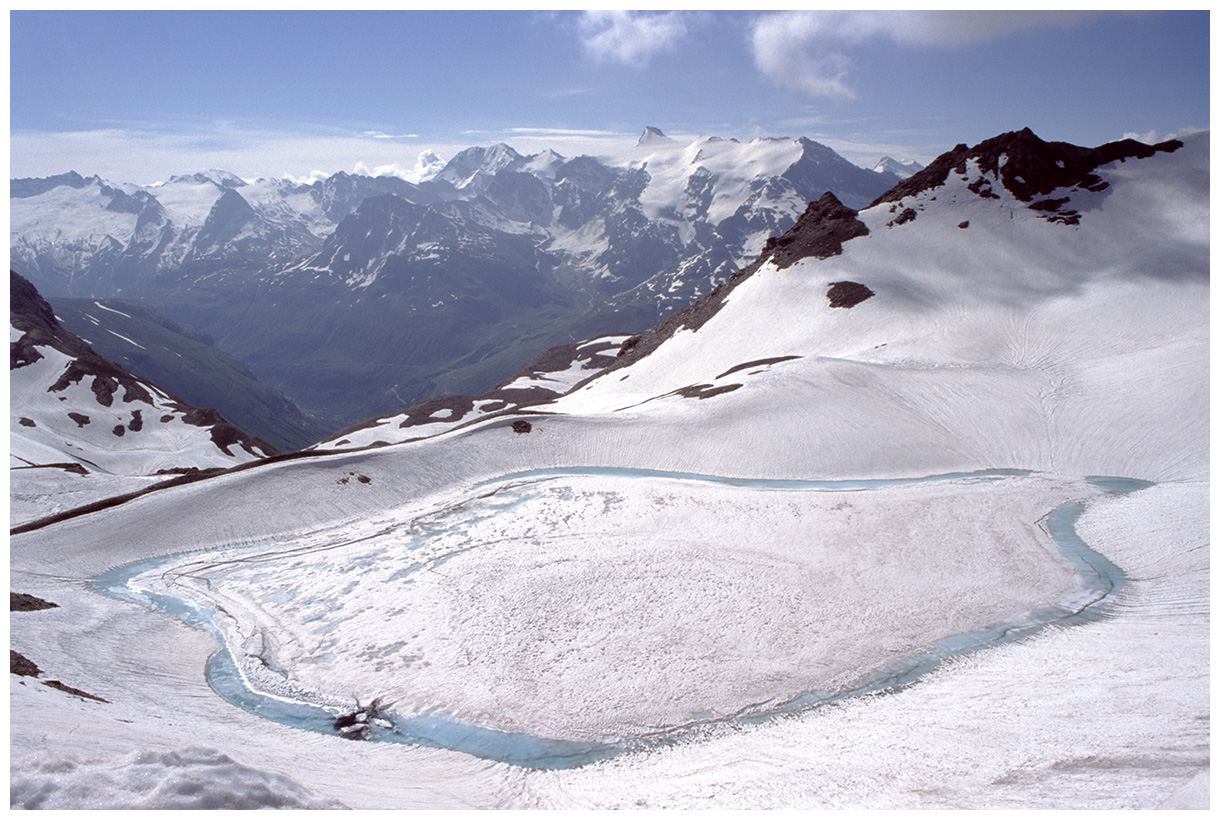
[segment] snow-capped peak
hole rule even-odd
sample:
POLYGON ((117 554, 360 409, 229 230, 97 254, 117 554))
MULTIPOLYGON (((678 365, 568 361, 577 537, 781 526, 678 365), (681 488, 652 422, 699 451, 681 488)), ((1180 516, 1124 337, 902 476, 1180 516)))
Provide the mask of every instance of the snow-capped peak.
POLYGON ((903 180, 924 169, 923 165, 916 161, 912 160, 901 161, 887 155, 880 159, 873 169, 876 173, 891 173, 903 180))
POLYGON ((452 183, 456 188, 463 188, 472 182, 479 174, 492 175, 503 169, 513 167, 521 163, 524 159, 516 150, 504 143, 497 143, 486 147, 474 147, 463 150, 445 165, 435 178, 452 183))
POLYGON ((245 181, 231 172, 214 169, 187 175, 179 175, 171 176, 165 184, 169 184, 181 182, 191 182, 201 184, 209 182, 222 189, 243 187, 247 185, 245 181))
POLYGON ((551 149, 546 149, 541 152, 528 157, 522 169, 538 177, 553 180, 558 169, 566 160, 564 156, 551 149))
POLYGON ((653 145, 659 143, 674 143, 675 141, 668 137, 658 128, 651 126, 647 126, 642 133, 637 142, 637 146, 653 145))

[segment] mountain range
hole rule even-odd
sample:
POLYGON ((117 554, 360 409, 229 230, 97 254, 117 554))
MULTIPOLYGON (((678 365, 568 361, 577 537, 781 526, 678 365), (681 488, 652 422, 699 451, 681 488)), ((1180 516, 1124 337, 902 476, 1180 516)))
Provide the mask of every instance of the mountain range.
POLYGON ((709 291, 757 255, 766 239, 791 227, 808 202, 829 190, 850 206, 863 207, 898 182, 902 173, 861 169, 811 139, 756 139, 746 143, 709 137, 682 144, 649 127, 632 150, 612 158, 564 157, 550 150, 524 156, 505 144, 465 149, 419 185, 396 178, 341 174, 308 184, 282 179, 244 180, 222 171, 176 176, 155 185, 118 184, 74 173, 10 181, 11 265, 49 298, 115 298, 141 302, 207 335, 320 426, 336 429, 431 396, 484 392, 544 349, 608 333, 636 332, 709 291))

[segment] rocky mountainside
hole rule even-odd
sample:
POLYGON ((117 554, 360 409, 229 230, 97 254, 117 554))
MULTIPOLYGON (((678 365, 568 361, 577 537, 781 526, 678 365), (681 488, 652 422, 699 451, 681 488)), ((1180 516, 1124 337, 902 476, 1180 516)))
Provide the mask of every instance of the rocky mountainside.
POLYGON ((213 407, 236 426, 288 453, 315 442, 328 431, 306 417, 283 393, 260 382, 242 362, 216 348, 213 338, 186 326, 143 303, 117 299, 79 299, 57 298, 49 300, 62 327, 85 340, 97 353, 192 405, 213 407))
POLYGON ((249 183, 223 171, 177 176, 156 185, 117 184, 72 173, 45 179, 15 179, 10 184, 12 266, 52 297, 137 299, 213 336, 219 347, 248 364, 260 379, 287 394, 308 414, 334 428, 441 392, 483 392, 547 347, 607 332, 639 330, 710 290, 757 254, 766 239, 790 226, 809 203, 830 189, 847 205, 860 208, 899 181, 899 176, 857 168, 826 147, 807 139, 758 139, 745 143, 708 137, 684 145, 650 127, 634 148, 619 157, 564 157, 550 150, 526 156, 503 144, 462 150, 432 177, 416 185, 397 178, 338 174, 310 184, 264 179, 249 183))
MULTIPOLYGON (((62 327, 49 304, 25 278, 10 273, 10 480, 16 497, 25 484, 45 482, 48 475, 57 476, 74 487, 87 484, 103 496, 129 489, 130 481, 238 465, 275 454, 275 448, 228 423, 216 410, 192 406, 98 354, 85 341, 62 327)), ((57 488, 47 496, 72 492, 57 488)))
MULTIPOLYGON (((614 337, 618 348, 602 347, 596 360, 583 365, 562 356, 581 347, 558 348, 543 358, 580 375, 566 382, 562 390, 518 396, 510 403, 495 400, 494 390, 473 404, 466 396, 451 415, 430 417, 421 411, 450 405, 434 399, 400 414, 368 420, 357 434, 333 437, 321 446, 345 448, 398 442, 451 429, 493 413, 506 416, 527 409, 544 414, 564 405, 561 395, 629 394, 635 402, 669 397, 709 398, 742 388, 741 378, 725 378, 739 372, 761 373, 778 364, 801 358, 793 349, 777 347, 773 341, 801 333, 795 325, 720 332, 716 361, 702 379, 692 381, 676 374, 691 372, 691 339, 723 309, 736 289, 763 271, 784 271, 806 260, 829 260, 864 240, 889 244, 881 235, 911 233, 920 246, 951 248, 968 259, 1013 242, 1013 230, 995 231, 994 221, 1050 222, 1059 233, 1038 241, 1069 241, 1085 219, 1095 218, 1110 190, 1114 169, 1128 161, 1172 153, 1184 146, 1177 140, 1150 146, 1127 140, 1090 148, 1044 141, 1026 129, 997 136, 971 148, 960 144, 859 211, 847 206, 829 191, 808 205, 791 229, 766 241, 757 258, 699 298, 638 335, 614 337), (687 341, 656 370, 657 386, 641 394, 641 377, 613 376, 663 348, 680 332, 687 341), (759 332, 756 350, 748 341, 759 332)), ((820 302, 833 315, 882 293, 886 299, 936 301, 944 296, 917 296, 909 283, 877 288, 877 278, 892 279, 895 254, 867 264, 863 272, 825 283, 820 302)), ((981 277, 971 287, 981 292, 1021 292, 1063 288, 1063 282, 1044 270, 1007 271, 1002 281, 965 267, 957 275, 981 277)), ((503 384, 524 384, 521 378, 545 379, 545 368, 534 367, 503 384)), ((871 355, 883 358, 890 342, 882 340, 871 355)), ((1200 259, 1182 258, 1187 272, 1197 269, 1200 259)), ((1179 275, 1153 269, 1145 275, 1179 275)))

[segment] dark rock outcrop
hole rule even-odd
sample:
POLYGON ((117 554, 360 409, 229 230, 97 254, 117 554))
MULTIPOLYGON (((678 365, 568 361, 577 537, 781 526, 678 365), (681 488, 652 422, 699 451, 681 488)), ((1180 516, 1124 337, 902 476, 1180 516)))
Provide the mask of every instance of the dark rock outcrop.
POLYGON ((14 612, 35 611, 54 608, 58 608, 57 604, 45 600, 29 594, 10 591, 10 611, 14 612))
POLYGON ((10 674, 28 677, 38 677, 43 672, 36 664, 21 654, 10 648, 10 674))
POLYGON ((868 229, 857 217, 857 212, 841 204, 832 192, 826 192, 818 201, 810 203, 806 210, 791 229, 780 237, 773 237, 764 244, 763 257, 769 257, 781 270, 803 258, 812 257, 823 259, 841 254, 843 241, 868 234, 868 229))
MULTIPOLYGON (((1093 192, 1103 190, 1108 186, 1095 172, 1102 165, 1131 158, 1146 158, 1160 151, 1172 152, 1183 145, 1180 141, 1170 140, 1151 146, 1129 139, 1108 143, 1096 148, 1086 148, 1063 142, 1045 142, 1027 128, 1002 134, 971 147, 961 144, 936 159, 926 168, 903 181, 874 201, 873 205, 900 200, 944 185, 950 173, 967 174, 967 161, 974 160, 982 173, 998 181, 1019 200, 1028 203, 1057 189, 1074 187, 1093 192)), ((976 193, 985 196, 996 196, 979 178, 976 193)))
POLYGON ((832 282, 826 294, 831 308, 850 308, 875 295, 871 289, 859 283, 847 281, 832 282))

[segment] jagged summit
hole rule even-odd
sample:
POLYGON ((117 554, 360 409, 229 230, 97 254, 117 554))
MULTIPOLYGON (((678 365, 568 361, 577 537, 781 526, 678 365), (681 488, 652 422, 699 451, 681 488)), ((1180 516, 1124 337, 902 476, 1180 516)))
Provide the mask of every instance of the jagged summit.
POLYGON ((1103 190, 1107 185, 1093 172, 1102 165, 1127 158, 1145 158, 1159 151, 1173 151, 1182 146, 1181 141, 1171 140, 1151 146, 1129 139, 1105 144, 1096 148, 1086 148, 1063 142, 1045 142, 1027 127, 1019 131, 1007 132, 970 147, 961 144, 937 158, 926 168, 900 183, 873 203, 893 202, 943 185, 951 173, 967 175, 969 161, 974 161, 980 178, 971 181, 971 190, 985 197, 990 193, 985 177, 999 183, 1021 201, 1030 202, 1057 189, 1076 187, 1091 191, 1103 190))
POLYGON ((637 141, 637 146, 641 146, 657 144, 671 144, 677 142, 663 133, 661 129, 651 126, 647 126, 637 141))
POLYGON ((474 147, 463 150, 447 163, 435 178, 452 183, 457 189, 467 185, 480 175, 493 175, 498 171, 507 168, 515 169, 526 159, 510 146, 504 143, 498 143, 485 147, 474 147))
POLYGON ((523 166, 523 170, 545 179, 553 180, 559 168, 566 162, 567 158, 552 149, 548 148, 539 153, 528 156, 523 166))
POLYGON ((19 178, 10 180, 10 198, 29 198, 45 192, 59 186, 63 186, 80 189, 100 180, 95 176, 83 177, 74 170, 66 173, 44 178, 19 178))

